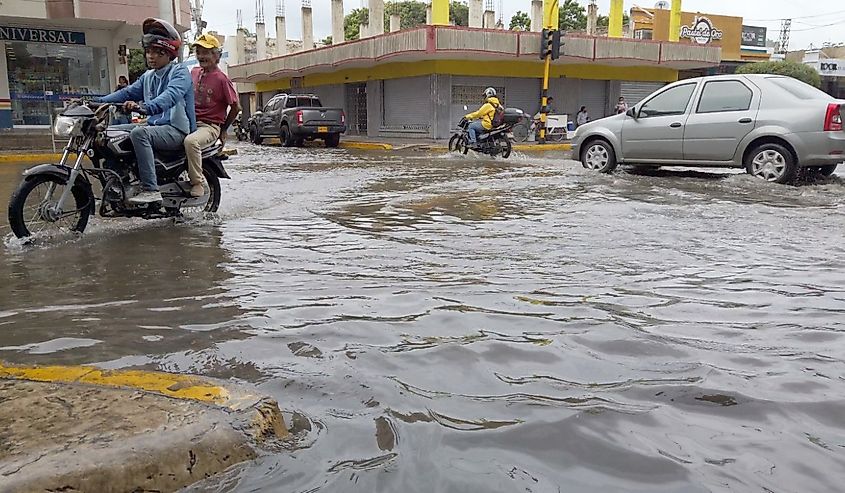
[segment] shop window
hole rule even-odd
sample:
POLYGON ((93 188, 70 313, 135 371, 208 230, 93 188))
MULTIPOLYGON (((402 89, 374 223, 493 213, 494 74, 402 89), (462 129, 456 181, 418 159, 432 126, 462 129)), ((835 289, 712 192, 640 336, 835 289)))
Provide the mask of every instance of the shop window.
POLYGON ((109 90, 109 74, 106 48, 70 45, 16 42, 6 42, 6 54, 11 102, 13 125, 50 125, 52 115, 57 108, 62 108, 67 100, 82 97, 93 97, 107 94, 109 90))
POLYGON ((653 40, 653 31, 649 29, 640 29, 634 31, 634 38, 644 40, 653 40))

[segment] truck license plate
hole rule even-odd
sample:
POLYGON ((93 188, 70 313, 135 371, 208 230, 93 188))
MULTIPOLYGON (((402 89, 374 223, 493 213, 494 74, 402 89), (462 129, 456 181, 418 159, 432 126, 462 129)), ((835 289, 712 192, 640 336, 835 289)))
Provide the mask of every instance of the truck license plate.
POLYGON ((318 133, 328 133, 328 127, 326 126, 318 126, 318 133))

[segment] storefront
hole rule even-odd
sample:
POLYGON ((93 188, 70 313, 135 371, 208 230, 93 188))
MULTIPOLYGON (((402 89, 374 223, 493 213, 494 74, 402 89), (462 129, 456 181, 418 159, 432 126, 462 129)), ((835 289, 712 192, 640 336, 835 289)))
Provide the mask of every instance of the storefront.
POLYGON ((815 58, 815 60, 806 63, 818 71, 821 77, 821 89, 835 98, 840 99, 845 99, 845 59, 819 58, 818 53, 812 53, 807 55, 808 58, 815 58))
POLYGON ((83 97, 94 97, 107 94, 116 86, 116 73, 125 74, 127 65, 120 63, 112 31, 10 26, 0 25, 0 49, 2 53, 0 63, 0 128, 50 125, 56 109, 64 106, 68 100, 83 97))

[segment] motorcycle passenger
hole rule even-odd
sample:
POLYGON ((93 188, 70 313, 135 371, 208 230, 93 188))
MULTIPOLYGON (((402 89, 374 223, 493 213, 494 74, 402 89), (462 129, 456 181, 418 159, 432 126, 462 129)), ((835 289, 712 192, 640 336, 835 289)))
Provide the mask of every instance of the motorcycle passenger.
POLYGON ((204 194, 202 167, 202 148, 219 139, 225 144, 226 133, 239 113, 238 96, 230 79, 219 69, 218 65, 222 52, 222 46, 217 38, 209 34, 201 34, 192 45, 200 66, 192 69, 191 76, 194 86, 195 106, 197 122, 197 129, 185 138, 184 145, 188 163, 188 172, 191 184, 190 195, 198 198, 204 194))
POLYGON ((472 121, 468 128, 468 144, 472 146, 476 145, 478 135, 488 130, 492 129, 492 122, 496 109, 501 104, 496 96, 496 91, 493 87, 489 87, 484 90, 485 103, 476 111, 465 115, 465 119, 472 121))
POLYGON ((143 35, 142 42, 149 70, 142 75, 131 85, 99 99, 102 103, 123 103, 124 111, 140 110, 148 115, 146 125, 119 125, 114 128, 129 130, 137 161, 142 190, 139 194, 129 199, 129 203, 142 204, 162 201, 155 170, 154 150, 175 150, 182 149, 185 136, 196 130, 194 99, 191 77, 186 67, 176 60, 182 37, 171 24, 161 19, 149 18, 143 22, 143 35))

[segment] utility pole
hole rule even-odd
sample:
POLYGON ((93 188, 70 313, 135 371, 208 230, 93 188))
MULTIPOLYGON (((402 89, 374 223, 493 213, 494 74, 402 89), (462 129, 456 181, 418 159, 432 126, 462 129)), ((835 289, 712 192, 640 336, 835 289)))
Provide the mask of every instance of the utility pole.
POLYGON ((200 36, 207 25, 207 23, 202 20, 203 8, 204 0, 191 0, 191 12, 193 19, 195 22, 195 38, 200 36))
POLYGON ((783 19, 782 22, 781 29, 779 37, 779 48, 778 53, 786 54, 788 50, 788 46, 791 28, 792 18, 788 19, 783 19))
POLYGON ((559 30, 559 19, 558 15, 559 5, 559 0, 544 0, 543 17, 543 30, 541 34, 541 48, 540 55, 544 60, 544 70, 542 86, 540 118, 539 143, 545 144, 546 128, 548 109, 548 93, 549 77, 551 60, 558 58, 560 49, 561 39, 561 34, 559 30))

